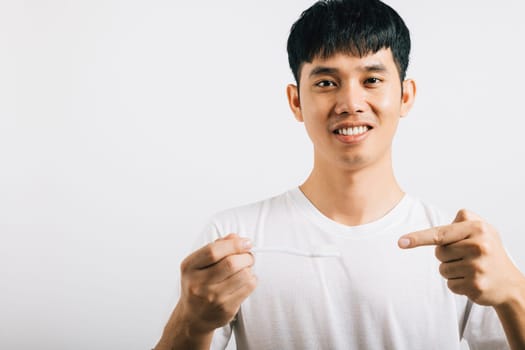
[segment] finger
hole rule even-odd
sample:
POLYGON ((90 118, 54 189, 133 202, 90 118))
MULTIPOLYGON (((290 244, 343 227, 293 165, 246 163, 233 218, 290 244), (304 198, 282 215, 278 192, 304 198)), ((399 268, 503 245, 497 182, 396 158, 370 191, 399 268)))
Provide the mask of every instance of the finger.
POLYGON ((217 263, 212 265, 207 268, 198 270, 195 278, 201 281, 211 284, 218 283, 228 278, 246 267, 252 267, 254 260, 252 253, 244 253, 242 254, 233 254, 226 257, 217 263))
POLYGON ((414 232, 404 235, 397 241, 400 248, 413 248, 421 246, 436 245, 440 246, 460 241, 469 237, 470 236, 469 223, 468 221, 455 223, 449 225, 439 226, 424 230, 414 232))
POLYGON ((233 254, 246 253, 251 249, 251 244, 250 239, 238 237, 230 237, 232 238, 215 241, 201 248, 188 256, 182 264, 187 268, 202 269, 214 264, 228 256, 233 254))
MULTIPOLYGON (((229 312, 232 316, 232 318, 238 313, 241 303, 254 291, 257 285, 257 278, 251 271, 247 271, 245 276, 241 278, 241 282, 236 284, 231 283, 232 288, 230 293, 223 295, 222 307, 226 310, 230 310, 229 312)), ((238 274, 244 273, 241 270, 238 274)))
POLYGON ((256 278, 251 268, 247 267, 239 271, 224 281, 216 286, 221 289, 221 294, 226 295, 232 295, 232 294, 236 295, 238 290, 250 285, 256 280, 256 278))
POLYGON ((253 274, 250 268, 245 268, 221 283, 210 286, 203 286, 197 293, 202 299, 207 301, 209 307, 216 313, 228 317, 228 320, 224 320, 225 324, 233 318, 238 311, 241 304, 253 291, 256 287, 257 279, 253 274))
POLYGON ((460 248, 456 247, 452 247, 455 245, 459 243, 460 242, 449 245, 441 246, 436 246, 435 251, 435 256, 439 261, 444 262, 449 262, 458 260, 464 257, 464 251, 460 248))
POLYGON ((257 284, 257 276, 255 276, 251 268, 247 267, 248 268, 243 269, 232 276, 224 282, 224 294, 228 296, 227 298, 242 299, 242 300, 252 293, 255 288, 257 284))
POLYGON ((456 294, 465 295, 466 295, 469 289, 467 280, 463 278, 459 278, 457 279, 450 279, 447 281, 447 285, 450 290, 456 294))
POLYGON ((435 255, 438 260, 442 262, 448 262, 461 259, 472 258, 481 256, 484 252, 483 247, 477 242, 473 239, 469 238, 458 242, 447 245, 440 246, 436 246, 435 255))
POLYGON ((472 275, 473 268, 467 261, 463 260, 456 260, 458 261, 449 262, 440 264, 439 269, 440 274, 446 279, 458 279, 467 277, 472 275))
POLYGON ((252 269, 248 267, 239 271, 222 282, 212 285, 202 285, 197 289, 196 294, 204 297, 210 303, 219 305, 224 303, 226 299, 230 298, 231 295, 238 295, 239 289, 242 289, 252 285, 256 278, 252 271, 252 269))

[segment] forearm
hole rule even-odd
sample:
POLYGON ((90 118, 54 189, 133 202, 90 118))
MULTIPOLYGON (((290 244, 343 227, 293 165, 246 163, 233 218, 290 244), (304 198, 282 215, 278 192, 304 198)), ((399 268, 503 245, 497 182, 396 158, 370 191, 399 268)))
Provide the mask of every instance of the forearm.
POLYGON ((504 329, 510 347, 514 350, 525 349, 525 279, 524 277, 520 285, 516 287, 515 292, 509 302, 496 306, 495 309, 504 329))
POLYGON ((209 350, 214 332, 196 334, 192 331, 190 326, 183 320, 181 306, 177 304, 167 324, 164 329, 162 336, 154 350, 185 350, 189 349, 202 350, 209 350))

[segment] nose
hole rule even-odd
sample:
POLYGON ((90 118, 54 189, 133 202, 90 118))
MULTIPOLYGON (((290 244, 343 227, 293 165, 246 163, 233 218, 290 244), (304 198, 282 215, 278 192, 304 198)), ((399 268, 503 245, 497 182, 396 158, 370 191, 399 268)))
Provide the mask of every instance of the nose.
POLYGON ((365 93, 363 87, 358 84, 347 84, 341 88, 337 96, 336 106, 334 111, 338 114, 347 114, 352 115, 362 113, 364 112, 366 106, 365 99, 365 93))

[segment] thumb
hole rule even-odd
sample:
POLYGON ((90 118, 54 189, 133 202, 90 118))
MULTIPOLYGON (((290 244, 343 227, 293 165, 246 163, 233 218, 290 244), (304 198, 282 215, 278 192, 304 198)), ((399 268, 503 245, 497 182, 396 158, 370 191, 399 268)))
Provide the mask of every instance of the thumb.
POLYGON ((481 217, 474 213, 465 209, 462 209, 458 211, 454 220, 453 223, 463 222, 465 221, 482 220, 481 217))
POLYGON ((239 238, 239 235, 238 235, 234 233, 229 233, 228 235, 221 237, 217 238, 215 241, 215 242, 219 241, 228 240, 232 239, 239 238))

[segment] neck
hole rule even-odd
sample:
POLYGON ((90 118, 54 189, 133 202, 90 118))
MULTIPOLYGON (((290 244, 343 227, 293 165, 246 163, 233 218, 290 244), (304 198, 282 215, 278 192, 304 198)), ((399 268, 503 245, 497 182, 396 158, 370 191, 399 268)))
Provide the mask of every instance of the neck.
POLYGON ((334 169, 334 167, 323 166, 322 162, 316 160, 312 172, 305 182, 300 186, 301 190, 317 209, 327 217, 342 224, 353 226, 365 224, 379 219, 388 213, 402 198, 404 194, 394 176, 391 162, 367 166, 362 169, 355 170, 343 169, 334 169))

